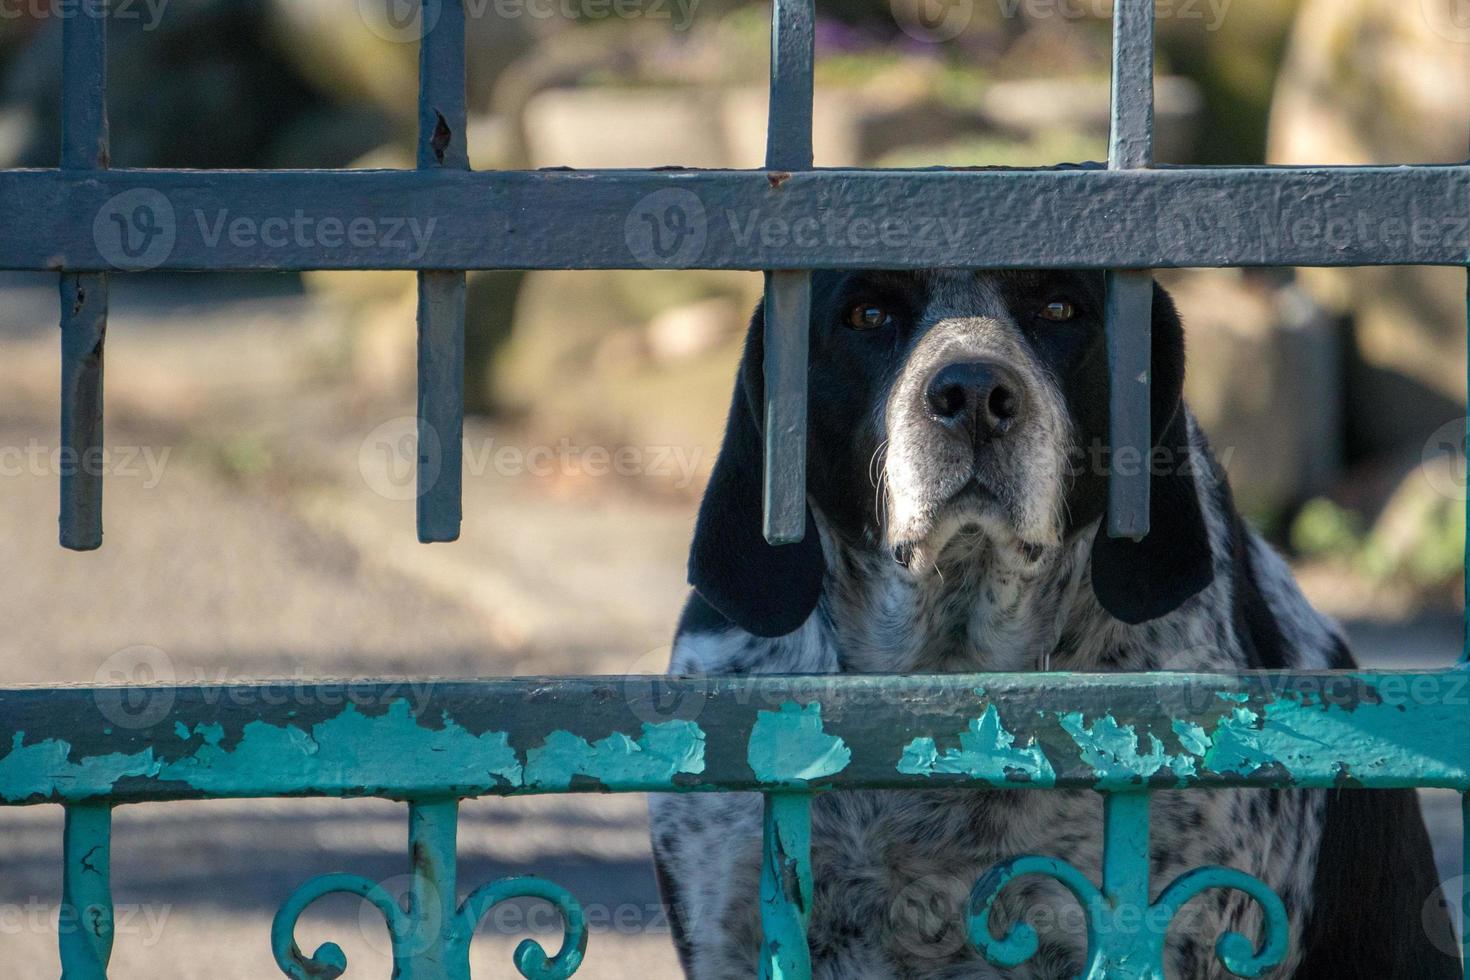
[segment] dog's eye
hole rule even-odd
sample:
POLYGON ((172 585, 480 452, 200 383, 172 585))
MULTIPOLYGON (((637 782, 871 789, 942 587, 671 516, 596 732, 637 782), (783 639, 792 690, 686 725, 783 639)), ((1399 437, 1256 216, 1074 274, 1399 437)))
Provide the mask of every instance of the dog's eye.
POLYGON ((851 328, 861 331, 869 331, 879 329, 892 322, 892 315, 883 307, 869 303, 860 303, 851 308, 848 314, 847 323, 851 328))
POLYGON ((1038 315, 1043 319, 1054 322, 1068 322, 1076 318, 1077 311, 1073 303, 1065 300, 1053 300, 1044 305, 1038 315))

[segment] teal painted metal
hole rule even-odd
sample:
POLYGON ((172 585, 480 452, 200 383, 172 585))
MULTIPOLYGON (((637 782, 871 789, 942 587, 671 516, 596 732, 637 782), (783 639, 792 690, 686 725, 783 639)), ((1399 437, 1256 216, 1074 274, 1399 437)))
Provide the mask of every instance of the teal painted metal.
POLYGON ((808 980, 811 975, 811 958, 806 936, 812 899, 811 836, 811 796, 802 794, 778 792, 765 795, 763 819, 763 857, 760 884, 762 939, 760 954, 760 980, 808 980))
POLYGON ((1012 859, 990 870, 971 891, 969 928, 971 940, 995 966, 1017 968, 1037 953, 1039 942, 1034 928, 1024 921, 1016 923, 1003 937, 995 937, 990 917, 1001 894, 1014 879, 1033 875, 1047 877, 1061 883, 1082 906, 1086 916, 1088 948, 1084 980, 1164 980, 1163 959, 1167 926, 1187 902, 1209 889, 1236 889, 1256 899, 1263 911, 1263 934, 1259 947, 1237 932, 1226 932, 1216 943, 1216 953, 1223 967, 1239 977, 1259 977, 1285 959, 1289 931, 1285 910, 1279 898, 1259 880, 1232 869, 1213 867, 1188 872, 1166 887, 1156 901, 1150 902, 1149 794, 1142 792, 1108 793, 1104 799, 1104 849, 1102 889, 1097 888, 1079 869, 1053 858, 1034 856, 1012 859))
POLYGON ((1454 669, 1438 673, 1065 675, 741 677, 733 678, 561 678, 295 686, 288 694, 243 686, 154 688, 149 696, 170 708, 146 728, 116 726, 104 710, 117 699, 115 689, 0 689, 0 805, 300 795, 411 799, 583 792, 771 791, 784 789, 1055 788, 1114 790, 1241 786, 1470 788, 1470 672, 1454 669), (649 724, 655 690, 690 706, 686 718, 649 724))
POLYGON ((411 801, 409 808, 409 837, 411 875, 408 899, 406 945, 408 961, 402 980, 462 980, 468 976, 468 968, 456 972, 450 942, 455 924, 457 889, 456 860, 458 800, 411 801))
MULTIPOLYGON (((1077 868, 1040 855, 1004 861, 977 882, 970 903, 970 937, 994 964, 1017 967, 1036 952, 1037 935, 1023 922, 996 938, 989 917, 1007 883, 1030 874, 1058 880, 1087 911, 1089 980, 1161 977, 1165 928, 1121 928, 1127 909, 1149 909, 1165 922, 1206 889, 1240 889, 1264 910, 1259 946, 1231 931, 1217 941, 1217 957, 1232 974, 1258 977, 1284 958, 1288 933, 1280 900, 1260 881, 1227 868, 1188 871, 1149 902, 1149 793, 1162 788, 1446 786, 1464 792, 1468 859, 1460 902, 1470 913, 1470 610, 1462 670, 1431 674, 735 678, 686 680, 530 679, 409 685, 358 685, 346 701, 326 684, 302 686, 290 703, 199 688, 154 690, 172 706, 154 725, 116 726, 101 708, 111 695, 101 690, 0 690, 0 805, 62 803, 66 809, 60 950, 65 980, 104 980, 113 937, 109 855, 112 806, 142 800, 293 795, 376 796, 408 801, 409 907, 361 875, 333 874, 305 882, 279 908, 270 937, 278 966, 296 980, 339 977, 348 964, 333 942, 306 957, 293 940, 298 916, 323 894, 354 893, 383 914, 400 980, 469 980, 469 949, 478 921, 498 903, 521 897, 551 902, 563 916, 563 944, 554 956, 528 938, 512 959, 527 980, 567 980, 584 960, 588 937, 583 910, 565 889, 533 877, 488 882, 457 904, 457 801, 477 795, 583 792, 761 791, 764 795, 760 975, 771 980, 810 980, 811 794, 831 789, 1091 789, 1105 794, 1101 886, 1077 868), (651 724, 637 691, 671 691, 698 710, 689 719, 651 724)), ((733 268, 766 270, 764 537, 778 545, 810 534, 804 501, 811 268, 1107 268, 1112 462, 1109 533, 1137 539, 1148 530, 1150 268, 1231 265, 1465 264, 1470 245, 1459 232, 1351 244, 1278 230, 1341 220, 1390 227, 1405 214, 1463 215, 1470 206, 1470 167, 1182 169, 1154 167, 1153 0, 1120 0, 1116 6, 1109 167, 1026 171, 814 171, 811 151, 815 17, 812 0, 777 0, 773 7, 771 89, 766 168, 755 172, 662 171, 471 174, 466 150, 464 0, 441 0, 422 21, 417 171, 228 173, 108 171, 105 4, 64 20, 61 169, 0 172, 0 205, 12 219, 0 243, 0 267, 60 272, 62 318, 61 544, 79 550, 101 545, 101 511, 102 383, 110 269, 414 269, 419 272, 418 529, 421 541, 454 541, 461 526, 465 268, 733 268), (203 240, 182 213, 256 212, 266 201, 274 214, 303 211, 319 222, 426 220, 414 255, 381 241, 338 248, 203 240), (829 215, 897 212, 916 224, 946 217, 972 233, 896 251, 885 242, 755 235, 717 212, 818 229, 829 215), (674 232, 697 247, 639 251, 629 238, 628 220, 653 193, 683 195, 674 232), (1227 214, 1230 236, 1198 236, 1188 217, 1227 214)))
POLYGON ((347 970, 347 960, 338 944, 327 942, 306 958, 294 940, 295 925, 306 908, 326 894, 356 894, 383 914, 391 944, 395 980, 470 980, 469 949, 479 922, 498 904, 527 897, 551 903, 561 913, 564 929, 561 948, 552 956, 535 940, 523 940, 512 956, 513 965, 525 980, 565 980, 577 970, 586 955, 587 933, 584 911, 571 895, 557 885, 535 877, 507 878, 477 888, 456 908, 454 895, 454 802, 436 801, 411 805, 411 834, 414 869, 407 911, 382 885, 355 874, 334 874, 315 877, 298 888, 279 909, 272 924, 271 943, 276 962, 285 975, 296 980, 334 980, 347 970))
POLYGON ((1024 875, 1048 875, 1070 890, 1088 914, 1088 978, 1160 978, 1164 928, 1121 927, 1127 910, 1151 910, 1150 923, 1165 923, 1196 895, 1211 889, 1239 889, 1261 905, 1265 927, 1257 942, 1228 932, 1216 943, 1220 963, 1239 976, 1259 976, 1284 957, 1287 934, 1280 902, 1262 883, 1230 868, 1202 868, 1182 875, 1149 903, 1147 802, 1154 789, 1224 786, 1447 786, 1470 792, 1470 672, 1456 669, 1435 674, 1075 676, 1032 675, 663 679, 661 685, 694 710, 690 718, 646 723, 653 679, 620 684, 605 678, 354 685, 344 704, 343 688, 304 684, 285 700, 266 688, 173 688, 150 692, 170 709, 147 726, 119 727, 107 715, 108 689, 0 689, 0 804, 60 802, 68 806, 66 901, 89 929, 61 937, 67 977, 102 978, 110 941, 106 848, 109 806, 120 802, 230 796, 369 795, 409 801, 410 902, 406 911, 375 882, 347 873, 306 882, 281 905, 272 928, 272 949, 283 972, 296 979, 337 977, 347 967, 341 949, 328 942, 306 957, 292 938, 298 918, 319 896, 339 892, 358 895, 383 913, 398 975, 406 980, 468 980, 469 946, 478 920, 499 901, 531 896, 555 903, 565 919, 562 947, 554 956, 529 939, 514 954, 518 971, 527 979, 566 980, 584 959, 588 939, 581 909, 566 891, 535 878, 492 882, 456 905, 455 845, 457 800, 470 796, 530 793, 759 790, 767 795, 761 899, 763 976, 791 980, 810 977, 803 931, 811 905, 811 794, 833 789, 934 788, 1094 789, 1106 794, 1105 858, 1099 886, 1078 870, 1041 855, 1017 858, 991 869, 971 893, 970 933, 977 946, 997 965, 1017 965, 1035 953, 1036 937, 1023 922, 998 939, 990 931, 990 914, 1007 883, 1024 875))
POLYGON ((60 955, 63 980, 104 980, 113 942, 113 907, 110 880, 111 806, 105 802, 67 806, 65 814, 62 903, 59 920, 60 955))

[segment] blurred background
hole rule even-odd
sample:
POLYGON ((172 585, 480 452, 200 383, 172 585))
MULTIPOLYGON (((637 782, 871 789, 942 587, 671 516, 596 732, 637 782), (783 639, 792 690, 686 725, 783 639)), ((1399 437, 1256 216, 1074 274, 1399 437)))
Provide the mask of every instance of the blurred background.
MULTIPOLYGON (((683 564, 694 508, 717 449, 742 330, 762 284, 758 273, 646 272, 471 273, 464 535, 456 545, 419 546, 413 532, 414 275, 114 275, 107 355, 106 545, 75 555, 57 547, 58 314, 55 276, 0 274, 0 553, 11 573, 1 599, 0 684, 152 680, 203 685, 262 678, 661 672, 684 589, 683 564)), ((1365 663, 1392 667, 1445 666, 1458 652, 1464 498, 1465 273, 1451 268, 1167 273, 1185 317, 1191 351, 1189 393, 1252 518, 1291 558, 1313 600, 1345 622, 1365 663)), ((417 30, 412 0, 113 0, 110 95, 112 164, 123 167, 411 167, 415 151, 417 30)), ((1159 0, 1159 158, 1173 164, 1342 164, 1462 162, 1470 145, 1470 8, 1460 0, 1159 0)), ((770 7, 742 0, 469 0, 470 159, 476 168, 644 166, 757 167, 763 159, 770 7)), ((819 0, 815 155, 818 166, 1041 165, 1106 158, 1110 3, 1103 0, 819 0)), ((314 873, 349 869, 402 887, 406 865, 402 808, 372 801, 273 801, 130 807, 117 814, 113 881, 120 915, 113 977, 268 977, 268 921, 286 893, 314 873)), ((592 951, 579 976, 652 980, 677 976, 648 862, 642 799, 618 798, 467 802, 461 839, 463 882, 534 871, 571 886, 592 912, 592 951)), ((0 167, 57 165, 60 25, 75 0, 0 0, 0 167)), ((0 956, 10 977, 54 976, 60 812, 0 809, 0 956)), ((302 945, 339 941, 359 976, 387 975, 386 944, 376 915, 346 901, 320 903, 303 924, 302 945)), ((474 953, 480 975, 506 975, 513 944, 547 920, 492 920, 474 953)), ((1429 817, 1446 877, 1460 862, 1453 799, 1429 796, 1429 817)))

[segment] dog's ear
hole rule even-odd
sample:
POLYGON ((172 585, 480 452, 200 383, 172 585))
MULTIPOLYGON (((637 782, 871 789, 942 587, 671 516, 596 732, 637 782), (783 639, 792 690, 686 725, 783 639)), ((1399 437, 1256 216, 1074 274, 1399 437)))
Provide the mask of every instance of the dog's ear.
POLYGON ((1182 397, 1185 368, 1184 336, 1181 322, 1171 297, 1155 284, 1153 303, 1151 367, 1151 414, 1155 452, 1150 461, 1150 532, 1140 541, 1110 538, 1105 515, 1092 545, 1092 584, 1099 603, 1116 619, 1135 626, 1169 614, 1210 585, 1214 575, 1208 532, 1203 516, 1182 397))
POLYGON ((718 612, 744 630, 759 637, 779 637, 795 631, 807 620, 819 600, 825 566, 818 534, 808 506, 804 540, 793 545, 773 546, 764 540, 762 494, 764 458, 761 419, 764 405, 763 360, 764 305, 760 306, 753 318, 736 384, 722 448, 701 504, 688 564, 689 583, 718 612))

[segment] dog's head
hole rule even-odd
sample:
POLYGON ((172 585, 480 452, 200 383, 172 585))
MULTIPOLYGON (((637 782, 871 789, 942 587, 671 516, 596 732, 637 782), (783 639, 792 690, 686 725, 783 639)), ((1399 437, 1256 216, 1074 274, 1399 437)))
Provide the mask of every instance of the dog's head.
MULTIPOLYGON (((1106 508, 1110 451, 1107 441, 1108 377, 1104 330, 1105 278, 1097 272, 817 272, 813 278, 808 444, 808 500, 833 540, 844 547, 884 552, 920 577, 985 546, 1017 563, 1034 563, 1097 526, 1106 508)), ((826 565, 812 516, 804 542, 773 548, 761 538, 763 314, 759 308, 752 322, 722 450, 701 509, 690 561, 691 582, 710 605, 756 636, 781 636, 801 626, 818 601, 826 565)), ((1092 582, 1100 603, 1119 620, 1138 624, 1169 613, 1210 583, 1210 550, 1189 461, 1187 425, 1181 404, 1184 370, 1183 332, 1170 297, 1156 287, 1152 331, 1152 420, 1157 452, 1150 462, 1152 532, 1141 542, 1112 540, 1103 529, 1092 533, 1092 582)))

